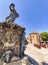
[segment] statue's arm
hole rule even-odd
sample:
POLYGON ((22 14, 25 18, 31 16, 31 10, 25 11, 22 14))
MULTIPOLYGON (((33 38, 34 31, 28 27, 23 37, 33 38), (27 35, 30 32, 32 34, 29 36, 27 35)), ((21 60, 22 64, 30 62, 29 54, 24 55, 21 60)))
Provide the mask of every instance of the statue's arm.
POLYGON ((6 17, 6 21, 9 17, 10 19, 11 14, 10 15, 6 17))

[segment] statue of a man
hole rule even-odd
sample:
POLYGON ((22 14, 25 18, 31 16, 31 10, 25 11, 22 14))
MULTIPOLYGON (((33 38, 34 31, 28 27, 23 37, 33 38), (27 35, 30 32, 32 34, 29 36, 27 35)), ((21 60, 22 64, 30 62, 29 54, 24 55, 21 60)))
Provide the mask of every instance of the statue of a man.
POLYGON ((8 22, 12 22, 12 24, 15 20, 15 19, 19 17, 19 15, 14 8, 15 6, 13 3, 9 6, 11 13, 7 18, 6 16, 6 21, 8 22))

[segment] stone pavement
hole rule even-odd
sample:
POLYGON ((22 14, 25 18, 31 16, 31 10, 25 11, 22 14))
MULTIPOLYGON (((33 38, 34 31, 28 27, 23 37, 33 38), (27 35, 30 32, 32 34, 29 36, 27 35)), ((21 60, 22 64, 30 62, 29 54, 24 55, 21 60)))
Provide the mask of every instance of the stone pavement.
POLYGON ((25 56, 21 59, 17 57, 13 57, 11 61, 9 62, 11 63, 7 63, 3 62, 0 60, 0 65, 32 65, 28 59, 28 58, 29 57, 25 56))
POLYGON ((0 65, 21 65, 21 63, 20 58, 16 57, 13 57, 11 61, 9 62, 11 63, 7 63, 3 62, 0 60, 0 65))
MULTIPOLYGON (((35 64, 35 61, 37 64, 36 65, 40 64, 39 65, 43 65, 42 63, 45 62, 48 65, 48 49, 43 48, 39 49, 35 47, 32 44, 28 44, 25 51, 25 54, 27 54, 30 60, 32 60, 32 61, 35 64)), ((46 65, 44 64, 44 65, 46 65)))

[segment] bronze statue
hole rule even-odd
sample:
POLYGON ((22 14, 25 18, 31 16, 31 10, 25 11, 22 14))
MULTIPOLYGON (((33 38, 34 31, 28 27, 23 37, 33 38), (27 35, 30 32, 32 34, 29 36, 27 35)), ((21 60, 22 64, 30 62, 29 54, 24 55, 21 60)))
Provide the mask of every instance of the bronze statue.
POLYGON ((15 20, 15 19, 19 17, 19 15, 16 11, 14 7, 16 6, 12 3, 9 7, 11 12, 11 14, 7 17, 6 18, 7 23, 8 22, 12 22, 12 24, 15 20))

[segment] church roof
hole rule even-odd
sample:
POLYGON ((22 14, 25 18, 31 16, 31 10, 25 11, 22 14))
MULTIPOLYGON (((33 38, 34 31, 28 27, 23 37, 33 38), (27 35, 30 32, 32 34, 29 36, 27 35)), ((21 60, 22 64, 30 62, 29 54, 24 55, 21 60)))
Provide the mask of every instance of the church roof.
POLYGON ((37 32, 33 32, 28 35, 33 34, 40 34, 37 32))

